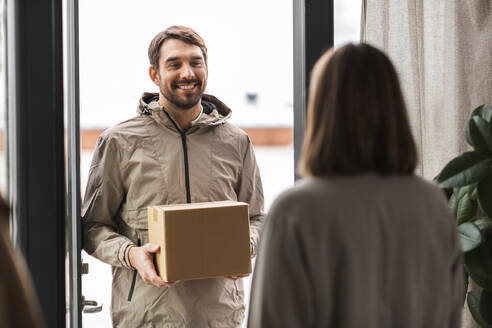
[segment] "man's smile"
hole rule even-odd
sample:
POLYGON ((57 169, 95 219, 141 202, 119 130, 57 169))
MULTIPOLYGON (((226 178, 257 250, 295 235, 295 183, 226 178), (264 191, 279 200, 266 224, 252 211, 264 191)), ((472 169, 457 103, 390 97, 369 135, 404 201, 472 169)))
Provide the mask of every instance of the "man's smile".
POLYGON ((189 90, 195 87, 195 85, 193 84, 189 84, 191 85, 181 85, 177 87, 184 90, 189 90))
POLYGON ((194 92, 201 84, 198 80, 194 81, 181 81, 183 82, 177 81, 179 82, 174 83, 173 87, 182 91, 188 93, 194 92))

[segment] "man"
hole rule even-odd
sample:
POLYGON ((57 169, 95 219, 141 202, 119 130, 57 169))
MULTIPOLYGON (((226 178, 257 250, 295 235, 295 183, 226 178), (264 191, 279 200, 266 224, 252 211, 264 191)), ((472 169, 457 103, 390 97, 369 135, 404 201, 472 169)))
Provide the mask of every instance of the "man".
POLYGON ((105 131, 100 137, 94 153, 82 211, 84 231, 84 249, 90 254, 112 265, 113 276, 111 312, 114 327, 241 327, 245 310, 242 282, 235 277, 197 280, 168 283, 159 278, 153 264, 153 256, 160 246, 148 244, 146 207, 150 205, 231 200, 246 201, 249 205, 251 236, 251 256, 255 256, 264 215, 262 185, 251 142, 246 134, 228 122, 232 111, 215 97, 204 94, 207 81, 207 49, 201 37, 192 29, 180 26, 172 26, 158 34, 149 45, 150 77, 159 89, 159 94, 144 93, 139 103, 138 116, 105 131), (128 295, 131 288, 134 268, 138 274, 130 301, 128 295))

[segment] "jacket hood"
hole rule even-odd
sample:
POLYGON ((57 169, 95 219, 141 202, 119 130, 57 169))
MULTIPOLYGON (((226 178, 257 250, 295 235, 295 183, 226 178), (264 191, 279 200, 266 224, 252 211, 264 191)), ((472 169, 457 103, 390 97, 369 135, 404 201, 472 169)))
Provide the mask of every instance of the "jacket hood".
MULTIPOLYGON (((203 109, 203 113, 198 121, 192 126, 205 125, 214 125, 223 124, 232 114, 231 109, 218 99, 212 95, 204 94, 203 93, 201 102, 203 109)), ((158 93, 149 93, 145 92, 140 99, 137 111, 138 115, 150 115, 157 120, 166 125, 170 123, 168 115, 165 114, 165 108, 159 105, 158 101, 159 97, 158 93)))

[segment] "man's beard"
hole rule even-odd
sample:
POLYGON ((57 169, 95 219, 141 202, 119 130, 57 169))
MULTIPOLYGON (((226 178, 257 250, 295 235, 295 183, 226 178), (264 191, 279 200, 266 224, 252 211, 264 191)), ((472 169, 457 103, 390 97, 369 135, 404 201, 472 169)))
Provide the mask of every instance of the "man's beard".
POLYGON ((182 99, 172 91, 177 89, 178 89, 177 84, 182 81, 174 82, 171 86, 172 90, 171 90, 168 88, 160 88, 161 94, 171 103, 180 109, 184 110, 188 110, 194 106, 200 101, 203 94, 203 90, 201 90, 202 85, 201 81, 197 80, 185 81, 192 84, 193 82, 197 83, 196 87, 200 90, 196 94, 192 95, 188 98, 182 99))

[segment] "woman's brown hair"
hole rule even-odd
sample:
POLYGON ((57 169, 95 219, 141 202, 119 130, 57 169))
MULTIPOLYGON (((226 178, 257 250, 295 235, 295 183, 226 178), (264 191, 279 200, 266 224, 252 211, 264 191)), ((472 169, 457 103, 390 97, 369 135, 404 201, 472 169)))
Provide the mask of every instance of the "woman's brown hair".
POLYGON ((300 162, 301 173, 308 176, 349 175, 373 172, 383 175, 393 174, 407 175, 413 173, 416 165, 417 156, 407 117, 405 104, 396 72, 388 57, 375 48, 366 44, 349 44, 335 51, 331 49, 321 56, 313 68, 310 87, 307 118, 307 129, 300 162))

